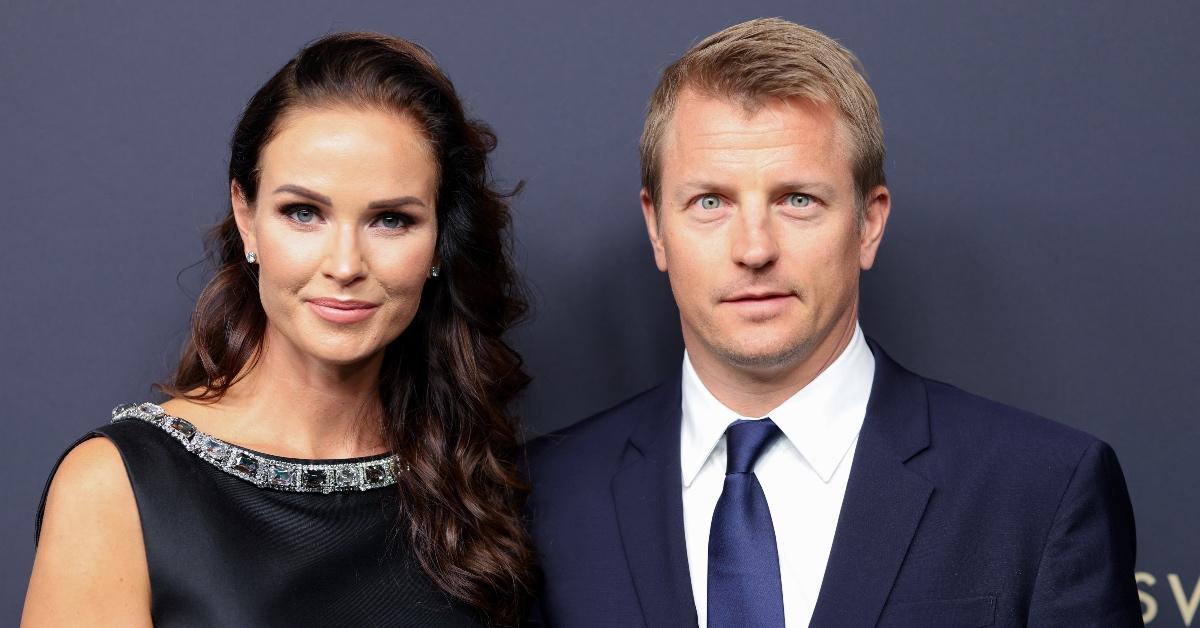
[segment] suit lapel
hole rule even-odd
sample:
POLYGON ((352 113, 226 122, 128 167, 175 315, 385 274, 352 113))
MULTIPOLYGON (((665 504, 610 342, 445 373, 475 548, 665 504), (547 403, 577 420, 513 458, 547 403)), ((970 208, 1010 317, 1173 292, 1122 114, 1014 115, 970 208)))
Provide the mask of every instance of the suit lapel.
POLYGON ((929 446, 929 424, 925 389, 922 381, 893 362, 872 340, 870 345, 876 359, 876 372, 864 422, 857 446, 828 564, 811 624, 815 626, 875 626, 933 490, 929 482, 907 468, 904 463, 929 446))
POLYGON ((622 542, 646 626, 696 626, 697 622, 689 575, 684 534, 680 461, 680 430, 681 424, 680 377, 676 376, 647 395, 645 415, 630 436, 619 471, 614 476, 611 485, 622 542))

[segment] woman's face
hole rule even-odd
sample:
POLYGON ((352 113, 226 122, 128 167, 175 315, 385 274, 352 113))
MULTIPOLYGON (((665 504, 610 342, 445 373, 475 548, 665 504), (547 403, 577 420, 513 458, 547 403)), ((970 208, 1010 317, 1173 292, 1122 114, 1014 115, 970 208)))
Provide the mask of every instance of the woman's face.
POLYGON ((268 320, 266 339, 271 352, 279 350, 326 364, 351 365, 374 357, 412 322, 435 259, 437 164, 427 140, 409 117, 374 109, 335 107, 294 110, 284 115, 276 135, 261 151, 259 188, 256 199, 244 199, 236 185, 232 186, 233 206, 246 251, 256 253, 259 268, 259 295, 268 320))

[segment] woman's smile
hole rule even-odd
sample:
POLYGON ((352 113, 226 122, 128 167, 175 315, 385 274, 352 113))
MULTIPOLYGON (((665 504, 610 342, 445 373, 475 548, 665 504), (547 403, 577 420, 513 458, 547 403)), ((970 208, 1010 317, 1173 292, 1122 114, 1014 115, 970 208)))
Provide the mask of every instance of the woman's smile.
POLYGON ((372 316, 379 308, 379 304, 351 299, 345 300, 323 297, 307 300, 306 302, 312 311, 326 321, 339 324, 350 324, 363 321, 372 316))

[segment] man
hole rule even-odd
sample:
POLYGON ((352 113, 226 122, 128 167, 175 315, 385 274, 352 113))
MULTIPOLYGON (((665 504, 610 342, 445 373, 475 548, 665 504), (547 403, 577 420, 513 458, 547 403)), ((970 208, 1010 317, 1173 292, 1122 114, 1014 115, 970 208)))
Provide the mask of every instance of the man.
POLYGON ((1141 626, 1140 608, 1133 578, 1135 542, 1132 512, 1122 474, 1112 449, 1092 436, 909 373, 863 336, 857 322, 859 274, 873 265, 892 203, 884 178, 882 133, 875 99, 852 54, 822 34, 782 19, 741 23, 705 39, 666 69, 651 101, 641 144, 643 214, 658 267, 667 274, 679 309, 686 350, 681 371, 658 387, 530 446, 531 526, 544 568, 540 620, 553 626, 1141 626))

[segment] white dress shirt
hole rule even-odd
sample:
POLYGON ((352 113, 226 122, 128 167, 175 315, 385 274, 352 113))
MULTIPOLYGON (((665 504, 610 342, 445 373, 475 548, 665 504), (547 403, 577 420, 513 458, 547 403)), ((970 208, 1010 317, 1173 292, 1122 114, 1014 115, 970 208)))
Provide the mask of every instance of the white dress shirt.
POLYGON ((692 588, 700 626, 706 626, 708 546, 712 516, 723 487, 726 465, 726 427, 737 419, 770 417, 783 433, 758 459, 754 471, 763 489, 770 508, 778 548, 786 625, 794 627, 809 626, 829 557, 857 441, 872 386, 875 360, 857 324, 853 338, 839 357, 815 379, 764 417, 742 417, 722 404, 704 387, 685 352, 682 379, 682 412, 681 459, 685 536, 692 588))

